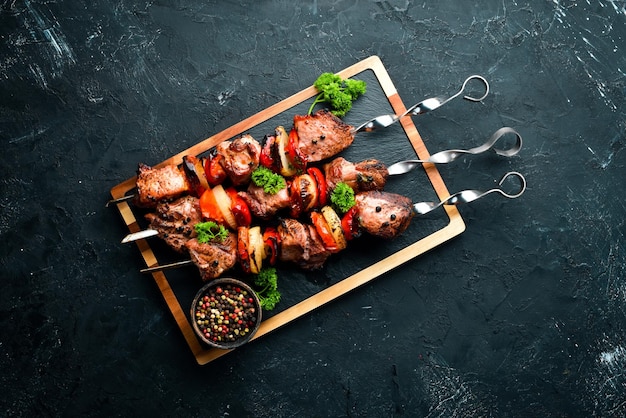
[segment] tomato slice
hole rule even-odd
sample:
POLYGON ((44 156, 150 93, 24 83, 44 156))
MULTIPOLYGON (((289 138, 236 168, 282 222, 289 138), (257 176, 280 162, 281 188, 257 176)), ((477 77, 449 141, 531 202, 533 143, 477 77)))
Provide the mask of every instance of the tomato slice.
POLYGON ((307 173, 312 177, 313 177, 317 185, 318 191, 318 200, 317 205, 321 206, 325 206, 327 203, 327 187, 326 182, 324 176, 319 168, 315 167, 311 167, 307 169, 307 173))
POLYGON ((220 154, 212 155, 205 160, 204 167, 205 174, 208 182, 210 186, 214 186, 220 184, 225 180, 227 176, 226 172, 221 164, 224 157, 220 154))
POLYGON ((208 188, 201 196, 199 200, 200 209, 204 218, 223 224, 226 222, 219 207, 216 200, 212 190, 208 188))
POLYGON ((250 226, 252 222, 252 216, 249 207, 243 198, 237 194, 237 191, 233 187, 229 187, 226 191, 231 200, 231 211, 233 215, 238 226, 250 226))
POLYGON ((343 217, 341 221, 342 230, 343 230, 346 240, 351 240, 360 236, 360 226, 358 220, 358 211, 357 206, 353 206, 343 217))
POLYGON ((331 252, 338 252, 339 249, 328 224, 323 215, 318 212, 311 212, 311 218, 313 225, 318 233, 326 249, 331 252))

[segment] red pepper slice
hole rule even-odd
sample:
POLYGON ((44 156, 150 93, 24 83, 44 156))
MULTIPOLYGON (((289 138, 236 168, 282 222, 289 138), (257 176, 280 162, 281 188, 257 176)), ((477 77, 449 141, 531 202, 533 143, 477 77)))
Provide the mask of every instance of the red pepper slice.
POLYGON ((276 137, 273 135, 269 135, 265 137, 265 142, 261 151, 259 162, 261 165, 277 173, 276 150, 276 137))
POLYGON ((319 168, 313 167, 307 168, 307 173, 312 177, 313 177, 317 185, 318 191, 318 206, 325 206, 327 203, 327 189, 326 182, 324 176, 319 168))
POLYGON ((311 218, 313 225, 318 233, 326 249, 331 252, 335 252, 339 251, 339 249, 328 224, 324 218, 324 216, 318 212, 315 211, 310 213, 311 218))
POLYGON ((306 168, 307 162, 307 156, 300 150, 299 145, 299 140, 297 132, 295 128, 292 128, 289 133, 289 139, 287 147, 285 151, 288 158, 293 166, 300 172, 304 172, 306 168))
POLYGON ((221 211, 218 205, 212 190, 208 188, 201 196, 199 200, 200 209, 204 218, 223 224, 226 222, 221 211))
POLYGON ((238 195, 236 190, 232 187, 225 190, 226 191, 231 200, 231 211, 233 215, 238 226, 250 226, 252 222, 252 216, 249 207, 242 197, 238 195))
POLYGON ((344 233, 346 240, 351 240, 360 236, 360 226, 358 220, 358 211, 357 206, 353 206, 343 217, 341 221, 342 229, 344 233))
POLYGON ((215 154, 217 155, 212 155, 208 158, 205 161, 204 169, 207 180, 210 185, 213 186, 220 184, 227 178, 227 174, 220 162, 225 158, 220 154, 215 154))
POLYGON ((263 239, 265 247, 266 254, 270 265, 275 265, 279 255, 280 243, 280 236, 277 231, 274 227, 267 227, 263 235, 263 239))

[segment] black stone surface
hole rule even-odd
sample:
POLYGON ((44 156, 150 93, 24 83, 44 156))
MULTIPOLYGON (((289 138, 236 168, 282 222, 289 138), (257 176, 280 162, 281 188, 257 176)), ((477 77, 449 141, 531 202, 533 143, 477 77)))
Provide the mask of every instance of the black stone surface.
POLYGON ((318 416, 534 416, 617 417, 626 414, 626 271, 624 180, 626 133, 626 5, 623 0, 573 1, 310 1, 65 1, 15 0, 0 3, 0 262, 2 273, 0 304, 0 416, 246 416, 265 417, 318 416), (430 151, 476 145, 501 126, 514 126, 526 140, 521 155, 510 160, 464 158, 440 170, 450 191, 489 187, 505 170, 514 169, 526 175, 529 190, 518 200, 488 198, 460 208, 468 227, 461 236, 288 326, 206 366, 198 367, 152 279, 137 272, 143 265, 136 248, 118 243, 127 231, 115 209, 104 207, 110 188, 133 175, 138 162, 156 163, 308 86, 322 72, 340 70, 370 55, 380 56, 406 105, 436 94, 453 92, 469 74, 483 74, 491 83, 492 93, 480 106, 460 102, 415 121, 430 151))

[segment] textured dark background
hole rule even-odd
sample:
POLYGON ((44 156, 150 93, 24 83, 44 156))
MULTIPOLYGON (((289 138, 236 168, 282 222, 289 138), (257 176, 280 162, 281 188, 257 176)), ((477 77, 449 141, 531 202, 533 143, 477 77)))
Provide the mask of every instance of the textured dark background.
POLYGON ((624 169, 626 137, 626 3, 622 0, 574 1, 343 1, 65 1, 18 0, 0 2, 0 264, 2 269, 0 304, 0 416, 76 416, 146 415, 287 417, 294 416, 624 416, 626 409, 626 314, 624 169), (340 70, 370 55, 380 56, 406 105, 435 94, 453 92, 468 74, 480 73, 489 79, 493 93, 480 105, 459 104, 424 117, 417 125, 430 151, 476 145, 504 124, 518 129, 525 139, 523 153, 505 164, 464 158, 440 171, 450 191, 487 187, 507 168, 523 172, 528 181, 528 190, 518 201, 491 198, 460 208, 468 229, 459 237, 292 324, 206 366, 198 367, 152 280, 137 271, 143 266, 136 247, 118 244, 127 231, 115 208, 104 208, 110 188, 134 174, 138 162, 156 163, 310 85, 320 72, 340 70))

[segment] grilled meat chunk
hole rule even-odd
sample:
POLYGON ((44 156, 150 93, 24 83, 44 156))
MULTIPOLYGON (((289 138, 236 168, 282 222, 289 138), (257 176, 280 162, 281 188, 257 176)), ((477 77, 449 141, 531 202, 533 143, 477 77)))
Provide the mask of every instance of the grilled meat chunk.
POLYGON ((322 241, 314 227, 303 224, 293 219, 282 219, 277 228, 280 238, 281 245, 280 260, 297 264, 300 268, 311 270, 321 268, 331 253, 325 249, 322 241))
POLYGON ((348 161, 341 157, 338 157, 323 166, 328 190, 333 190, 339 182, 343 182, 349 185, 356 193, 364 191, 375 190, 382 190, 386 183, 389 173, 386 166, 380 161, 373 159, 369 159, 355 164, 348 161))
POLYGON ((250 134, 245 134, 231 141, 223 141, 216 146, 216 152, 224 157, 221 163, 223 168, 234 185, 241 185, 249 182, 253 171, 258 167, 262 147, 250 134))
POLYGON ((308 231, 307 256, 307 260, 300 261, 299 266, 304 269, 310 270, 322 268, 331 253, 331 252, 326 249, 321 238, 313 225, 306 225, 308 231))
POLYGON ((196 237, 187 241, 185 245, 195 265, 199 268, 203 282, 217 278, 225 271, 234 267, 237 261, 237 239, 235 234, 230 232, 227 238, 221 242, 199 243, 196 237))
POLYGON ((308 162, 317 162, 332 157, 350 146, 354 140, 355 135, 352 126, 347 124, 327 110, 323 109, 312 115, 298 115, 294 117, 294 126, 298 134, 300 151, 308 156, 308 162))
POLYGON ((150 223, 150 228, 158 231, 161 238, 171 247, 176 251, 181 253, 185 251, 185 242, 191 238, 196 236, 194 225, 202 221, 202 216, 199 204, 199 199, 191 196, 186 196, 171 202, 163 202, 157 205, 154 213, 149 213, 144 216, 150 223))
POLYGON ((288 187, 282 189, 277 193, 273 195, 265 192, 263 188, 255 185, 251 182, 247 190, 238 193, 243 199, 249 207, 251 212, 254 216, 264 220, 268 220, 281 210, 289 207, 291 200, 288 187))
POLYGON ((414 214, 411 200, 404 196, 393 193, 381 191, 367 191, 369 192, 358 193, 355 197, 359 215, 359 224, 369 234, 386 239, 391 239, 396 237, 407 229, 414 214))
POLYGON ((185 173, 177 167, 172 165, 167 165, 160 168, 153 168, 140 162, 137 172, 138 176, 136 181, 137 191, 136 205, 143 207, 153 207, 162 200, 175 198, 189 191, 190 187, 185 173))

